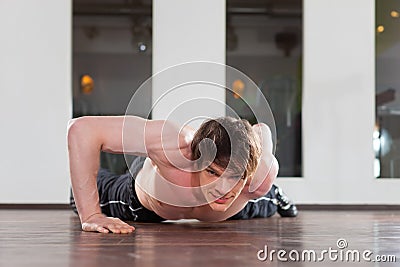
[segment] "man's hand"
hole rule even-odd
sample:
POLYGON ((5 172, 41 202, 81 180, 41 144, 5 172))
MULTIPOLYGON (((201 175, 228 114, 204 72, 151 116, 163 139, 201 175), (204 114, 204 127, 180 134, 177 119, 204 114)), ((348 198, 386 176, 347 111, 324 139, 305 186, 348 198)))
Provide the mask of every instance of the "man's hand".
POLYGON ((132 233, 135 229, 135 228, 117 218, 109 217, 107 217, 103 214, 94 214, 82 223, 82 230, 91 232, 110 233, 108 232, 125 234, 132 233))

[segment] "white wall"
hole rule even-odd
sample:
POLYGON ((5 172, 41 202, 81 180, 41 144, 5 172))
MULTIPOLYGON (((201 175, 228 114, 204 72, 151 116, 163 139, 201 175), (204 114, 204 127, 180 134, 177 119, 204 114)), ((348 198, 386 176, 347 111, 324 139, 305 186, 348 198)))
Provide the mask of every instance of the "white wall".
MULTIPOLYGON (((205 0, 201 1, 193 0, 171 0, 167 1, 153 1, 153 75, 171 66, 192 61, 209 61, 225 64, 225 23, 226 5, 224 0, 205 0)), ((224 116, 226 106, 222 105, 200 109, 192 105, 187 108, 180 106, 183 100, 194 99, 208 96, 225 104, 225 91, 212 86, 197 85, 192 87, 170 93, 154 107, 153 118, 158 119, 165 119, 174 108, 179 106, 178 113, 172 119, 178 122, 184 122, 186 117, 203 116, 224 116)), ((220 69, 212 73, 208 69, 194 68, 191 70, 187 69, 185 73, 175 72, 179 77, 168 75, 153 80, 152 99, 153 104, 157 102, 162 94, 171 89, 171 85, 177 85, 181 82, 192 80, 199 80, 198 74, 209 74, 214 81, 220 81, 223 85, 225 81, 225 72, 220 69)), ((197 125, 202 121, 198 121, 193 125, 197 125)))
MULTIPOLYGON (((372 131, 374 119, 375 69, 374 56, 374 0, 340 0, 334 2, 327 0, 304 0, 304 93, 303 128, 304 178, 282 178, 277 180, 297 203, 399 203, 398 193, 399 179, 381 180, 373 179, 372 131)), ((1 174, 0 203, 67 203, 69 184, 68 165, 65 135, 67 122, 71 115, 71 1, 33 0, 2 0, 0 4, 0 77, 1 144, 0 165, 1 174)), ((175 64, 193 60, 206 60, 225 63, 225 2, 212 0, 201 1, 201 5, 196 1, 154 1, 154 22, 153 73, 175 64)), ((224 100, 224 94, 213 95, 224 100)), ((165 116, 164 112, 159 110, 158 117, 165 116)), ((162 94, 162 88, 156 89, 158 94, 162 94)))
POLYGON ((0 203, 67 203, 69 190, 69 182, 66 139, 66 126, 71 114, 71 1, 35 0, 1 0, 0 5, 0 121, 1 128, 0 135, 1 148, 0 161, 0 203))

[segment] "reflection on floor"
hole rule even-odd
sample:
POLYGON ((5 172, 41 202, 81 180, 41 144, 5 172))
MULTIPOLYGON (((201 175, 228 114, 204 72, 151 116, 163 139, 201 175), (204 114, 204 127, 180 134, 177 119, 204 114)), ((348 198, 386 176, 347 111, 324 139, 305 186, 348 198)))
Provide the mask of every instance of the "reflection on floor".
POLYGON ((257 219, 245 221, 231 221, 219 223, 203 223, 195 221, 182 221, 171 223, 153 224, 133 223, 137 229, 133 235, 102 234, 81 232, 78 218, 69 210, 0 210, 0 266, 83 266, 87 267, 106 266, 227 266, 316 266, 343 266, 356 264, 360 266, 400 266, 400 211, 333 211, 329 212, 319 211, 304 211, 296 218, 281 218, 277 216, 267 219, 257 219), (390 262, 371 262, 379 258, 390 262), (355 264, 356 258, 360 255, 360 262, 355 264))

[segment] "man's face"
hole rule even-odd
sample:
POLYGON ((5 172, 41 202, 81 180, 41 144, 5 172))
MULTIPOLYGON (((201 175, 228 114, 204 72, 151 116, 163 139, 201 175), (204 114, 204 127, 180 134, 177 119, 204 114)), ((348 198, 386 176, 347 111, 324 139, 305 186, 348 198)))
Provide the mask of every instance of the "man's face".
POLYGON ((202 192, 204 196, 207 200, 211 208, 215 211, 219 211, 223 212, 227 210, 232 204, 235 199, 239 196, 245 184, 246 180, 240 174, 236 174, 231 172, 224 172, 224 169, 220 167, 214 163, 213 163, 204 170, 199 172, 199 177, 200 185, 202 188, 202 192))

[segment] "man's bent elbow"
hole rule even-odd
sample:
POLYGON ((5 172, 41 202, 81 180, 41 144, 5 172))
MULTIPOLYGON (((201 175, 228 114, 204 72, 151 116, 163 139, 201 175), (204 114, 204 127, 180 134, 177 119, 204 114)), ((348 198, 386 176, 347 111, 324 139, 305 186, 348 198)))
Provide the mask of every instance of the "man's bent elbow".
POLYGON ((274 158, 269 171, 266 177, 261 185, 254 191, 254 195, 258 198, 258 197, 262 197, 269 192, 277 176, 279 170, 279 166, 278 161, 274 158))
POLYGON ((87 117, 78 117, 80 118, 75 118, 68 121, 67 130, 67 137, 68 143, 70 143, 74 140, 78 139, 85 133, 87 126, 87 117))

